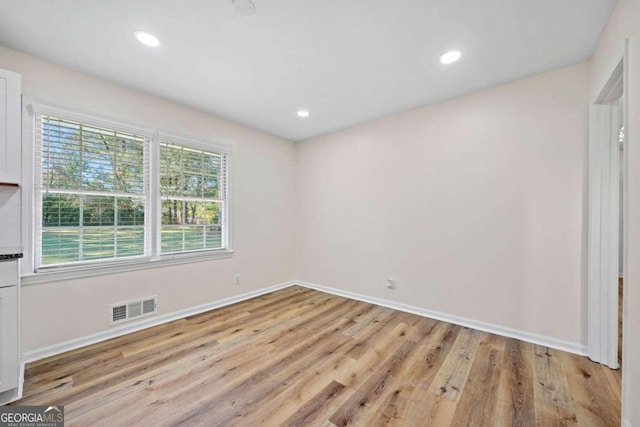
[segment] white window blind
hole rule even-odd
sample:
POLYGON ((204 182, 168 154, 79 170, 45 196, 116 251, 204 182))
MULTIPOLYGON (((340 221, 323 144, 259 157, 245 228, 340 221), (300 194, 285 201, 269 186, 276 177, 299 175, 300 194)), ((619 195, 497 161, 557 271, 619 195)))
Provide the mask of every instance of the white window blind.
POLYGON ((36 268, 46 266, 130 257, 143 256, 147 253, 149 232, 146 223, 148 203, 149 161, 149 138, 131 133, 43 114, 36 114, 36 185, 35 258, 36 268))
POLYGON ((192 148, 171 142, 161 140, 159 145, 160 173, 161 222, 160 233, 160 252, 163 254, 210 249, 221 249, 226 247, 225 234, 227 203, 227 158, 226 154, 192 148))

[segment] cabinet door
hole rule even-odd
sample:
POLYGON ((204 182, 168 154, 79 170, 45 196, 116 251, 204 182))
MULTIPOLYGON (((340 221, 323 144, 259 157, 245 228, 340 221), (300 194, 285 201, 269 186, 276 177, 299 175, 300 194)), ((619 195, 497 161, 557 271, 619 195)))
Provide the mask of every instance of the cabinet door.
POLYGON ((17 286, 0 288, 0 347, 1 351, 0 368, 0 392, 16 388, 18 384, 19 369, 18 362, 18 339, 17 294, 17 286))
POLYGON ((21 75, 12 72, 0 69, 0 183, 5 183, 20 184, 21 176, 21 75))
POLYGON ((19 276, 18 267, 18 260, 11 260, 9 261, 0 261, 0 288, 11 286, 16 286, 18 283, 18 274, 19 276))

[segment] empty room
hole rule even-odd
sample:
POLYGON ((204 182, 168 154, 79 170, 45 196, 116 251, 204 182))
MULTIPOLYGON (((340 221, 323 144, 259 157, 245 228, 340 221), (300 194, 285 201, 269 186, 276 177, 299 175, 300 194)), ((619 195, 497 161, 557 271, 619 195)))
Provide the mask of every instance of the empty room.
POLYGON ((640 290, 640 0, 409 0, 183 0, 0 0, 0 426, 546 426, 640 426, 640 290))

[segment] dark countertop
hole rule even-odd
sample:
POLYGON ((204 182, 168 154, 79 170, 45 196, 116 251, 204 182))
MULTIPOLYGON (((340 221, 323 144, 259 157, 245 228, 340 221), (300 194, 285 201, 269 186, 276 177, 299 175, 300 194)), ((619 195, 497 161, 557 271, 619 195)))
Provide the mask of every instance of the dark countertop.
POLYGON ((9 260, 18 259, 23 257, 23 252, 22 248, 18 247, 1 247, 0 245, 0 261, 5 260, 9 260))

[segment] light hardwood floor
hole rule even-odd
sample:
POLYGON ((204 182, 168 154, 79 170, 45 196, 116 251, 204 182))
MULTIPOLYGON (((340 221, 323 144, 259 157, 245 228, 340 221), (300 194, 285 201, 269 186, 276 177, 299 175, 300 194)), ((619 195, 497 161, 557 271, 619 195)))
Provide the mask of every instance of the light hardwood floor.
POLYGON ((386 425, 409 426, 552 426, 567 425, 590 426, 620 426, 620 374, 615 371, 568 353, 298 287, 292 287, 254 299, 35 362, 27 366, 24 399, 16 404, 64 405, 67 426, 158 426, 162 425, 207 426, 369 426, 386 425))

